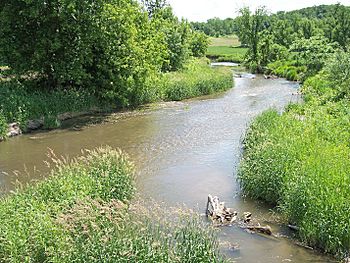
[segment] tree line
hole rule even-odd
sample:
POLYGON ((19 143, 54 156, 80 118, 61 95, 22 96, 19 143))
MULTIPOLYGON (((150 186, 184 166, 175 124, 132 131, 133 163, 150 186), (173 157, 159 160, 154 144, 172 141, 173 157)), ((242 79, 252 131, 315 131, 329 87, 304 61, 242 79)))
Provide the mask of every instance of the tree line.
POLYGON ((0 9, 0 54, 1 62, 10 67, 12 73, 18 76, 30 76, 36 80, 32 88, 37 89, 81 88, 86 89, 104 99, 116 101, 121 105, 138 104, 139 99, 147 88, 148 81, 165 72, 180 70, 191 56, 199 57, 204 55, 208 44, 207 37, 203 34, 192 29, 187 21, 178 19, 165 0, 145 0, 141 2, 134 0, 63 0, 41 1, 3 0, 0 9))
POLYGON ((249 49, 246 59, 246 64, 254 71, 261 71, 271 62, 278 60, 285 60, 294 61, 295 66, 307 66, 307 74, 315 74, 323 67, 325 60, 331 54, 339 50, 348 51, 350 42, 350 11, 350 8, 339 4, 335 5, 314 7, 291 12, 279 12, 270 16, 264 7, 258 8, 253 12, 248 8, 244 8, 239 11, 240 15, 236 18, 237 28, 237 33, 242 43, 247 45, 249 49))

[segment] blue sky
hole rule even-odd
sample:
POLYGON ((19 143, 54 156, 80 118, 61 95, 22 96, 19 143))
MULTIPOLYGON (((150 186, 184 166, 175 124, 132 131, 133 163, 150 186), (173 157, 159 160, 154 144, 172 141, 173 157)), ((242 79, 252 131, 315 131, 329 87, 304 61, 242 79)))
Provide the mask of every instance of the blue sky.
POLYGON ((236 16, 237 10, 244 6, 248 6, 254 9, 258 6, 266 6, 269 11, 274 12, 283 10, 288 11, 310 6, 325 4, 335 4, 339 2, 345 5, 350 5, 350 0, 279 0, 254 0, 256 1, 248 0, 167 0, 173 8, 175 13, 179 18, 183 17, 191 21, 205 21, 210 18, 216 17, 223 18, 232 17, 236 16))

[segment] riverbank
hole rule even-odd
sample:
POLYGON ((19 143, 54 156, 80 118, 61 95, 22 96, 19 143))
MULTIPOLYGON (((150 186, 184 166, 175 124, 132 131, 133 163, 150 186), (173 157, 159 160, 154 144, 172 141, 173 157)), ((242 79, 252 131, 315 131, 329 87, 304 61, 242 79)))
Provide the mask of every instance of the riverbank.
POLYGON ((133 197, 135 192, 133 175, 134 171, 133 165, 125 155, 119 151, 108 147, 84 152, 85 157, 79 157, 73 160, 60 160, 53 156, 51 163, 54 167, 48 179, 11 194, 0 201, 0 262, 21 262, 25 261, 42 262, 99 262, 104 261, 123 262, 127 261, 138 262, 214 262, 224 262, 218 251, 218 244, 213 229, 205 225, 201 219, 187 210, 183 209, 168 210, 164 207, 143 203, 139 203, 135 200, 130 201, 133 197))
POLYGON ((251 123, 244 140, 244 152, 239 174, 241 185, 245 194, 256 199, 260 199, 275 205, 285 217, 286 223, 296 226, 298 238, 310 246, 315 247, 342 258, 347 257, 350 249, 350 205, 348 201, 350 196, 350 167, 349 163, 350 151, 350 134, 349 129, 350 121, 348 93, 348 82, 343 80, 348 66, 345 53, 333 59, 321 73, 305 81, 302 91, 305 99, 305 104, 291 104, 281 116, 274 109, 265 112, 251 123))
POLYGON ((80 90, 74 89, 46 91, 41 89, 33 92, 30 86, 33 83, 26 81, 10 80, 0 81, 0 95, 1 99, 0 118, 0 137, 4 138, 8 137, 8 124, 17 122, 24 133, 38 128, 45 129, 52 129, 60 127, 62 121, 71 117, 89 113, 100 112, 116 111, 126 107, 131 108, 148 103, 173 100, 180 100, 203 95, 207 95, 229 89, 233 86, 233 79, 231 70, 226 68, 214 68, 209 66, 209 61, 201 59, 199 60, 193 60, 181 71, 163 74, 154 79, 150 79, 148 83, 144 83, 149 87, 144 94, 139 94, 136 105, 116 105, 111 101, 101 99, 96 96, 87 90, 80 90))

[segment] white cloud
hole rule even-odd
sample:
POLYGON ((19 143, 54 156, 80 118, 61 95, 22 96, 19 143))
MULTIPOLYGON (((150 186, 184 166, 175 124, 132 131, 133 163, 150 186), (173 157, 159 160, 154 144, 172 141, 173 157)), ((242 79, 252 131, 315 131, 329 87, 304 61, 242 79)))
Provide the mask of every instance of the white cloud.
POLYGON ((238 9, 244 6, 248 6, 254 9, 259 6, 266 6, 271 12, 284 11, 288 11, 310 6, 325 4, 335 4, 339 2, 345 5, 350 5, 350 0, 295 0, 291 1, 285 0, 255 0, 257 1, 249 0, 167 0, 173 8, 175 13, 179 17, 183 17, 191 21, 205 21, 210 18, 217 17, 222 18, 235 17, 238 9))

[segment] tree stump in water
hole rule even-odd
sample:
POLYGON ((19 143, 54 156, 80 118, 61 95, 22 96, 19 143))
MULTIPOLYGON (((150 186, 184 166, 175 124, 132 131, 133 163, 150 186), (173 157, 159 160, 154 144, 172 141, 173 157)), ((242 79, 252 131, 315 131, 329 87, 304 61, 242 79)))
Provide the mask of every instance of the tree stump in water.
POLYGON ((208 195, 208 199, 207 203, 206 214, 212 220, 215 225, 229 225, 236 221, 237 219, 237 212, 225 207, 225 203, 223 202, 219 202, 219 198, 216 196, 212 197, 211 195, 208 195))
POLYGON ((272 230, 270 226, 262 226, 258 223, 259 224, 251 224, 252 214, 248 212, 243 213, 243 218, 238 222, 237 217, 238 213, 229 208, 226 207, 224 202, 220 202, 217 196, 208 195, 208 198, 206 210, 206 214, 212 221, 215 226, 222 226, 231 225, 236 222, 242 228, 252 232, 256 232, 268 235, 272 235, 272 230))

